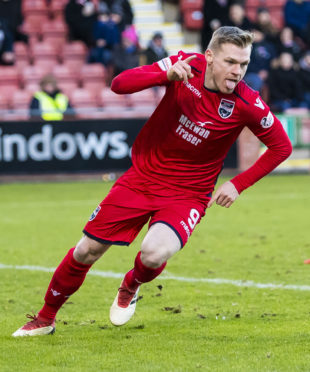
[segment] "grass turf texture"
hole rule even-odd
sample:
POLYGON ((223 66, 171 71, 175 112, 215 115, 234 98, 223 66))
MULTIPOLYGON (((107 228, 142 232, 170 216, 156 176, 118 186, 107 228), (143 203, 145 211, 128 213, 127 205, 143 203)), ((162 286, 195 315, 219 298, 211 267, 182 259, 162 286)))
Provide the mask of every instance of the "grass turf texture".
MULTIPOLYGON (((128 324, 120 328, 113 327, 109 322, 108 313, 121 279, 104 278, 89 275, 80 289, 58 313, 55 335, 14 339, 11 334, 26 321, 25 314, 40 309, 51 274, 47 272, 6 269, 0 269, 1 284, 0 299, 1 318, 0 355, 0 371, 197 371, 310 371, 309 341, 310 291, 240 287, 228 284, 196 283, 165 280, 161 277, 143 286, 140 293, 143 297, 138 304, 135 316, 128 324)), ((257 283, 309 285, 309 266, 302 263, 310 257, 309 209, 309 175, 269 176, 250 189, 244 192, 229 210, 215 205, 209 210, 184 249, 169 261, 166 272, 177 276, 200 278, 224 278, 232 280, 252 280, 257 283)), ((81 230, 92 211, 109 190, 112 184, 96 182, 74 182, 76 183, 14 184, 0 186, 1 225, 0 244, 0 263, 8 265, 33 265, 45 267, 56 267, 67 251, 81 236, 81 230)), ((124 273, 131 268, 145 229, 130 247, 112 247, 93 267, 97 270, 124 273)))

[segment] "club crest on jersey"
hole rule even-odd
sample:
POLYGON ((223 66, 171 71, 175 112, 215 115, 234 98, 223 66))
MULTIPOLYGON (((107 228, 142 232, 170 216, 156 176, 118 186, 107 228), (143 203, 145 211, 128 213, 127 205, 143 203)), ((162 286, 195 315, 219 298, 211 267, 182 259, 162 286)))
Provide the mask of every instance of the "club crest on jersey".
POLYGON ((260 123, 262 127, 266 129, 267 128, 271 127, 272 126, 274 122, 274 118, 271 112, 269 111, 268 115, 267 116, 262 118, 260 123))
POLYGON ((225 99, 221 99, 221 101, 218 110, 219 115, 224 119, 229 118, 232 114, 235 104, 235 103, 236 102, 225 99))
POLYGON ((98 206, 91 215, 89 219, 89 221, 91 221, 95 219, 98 213, 101 209, 101 208, 102 207, 98 206))

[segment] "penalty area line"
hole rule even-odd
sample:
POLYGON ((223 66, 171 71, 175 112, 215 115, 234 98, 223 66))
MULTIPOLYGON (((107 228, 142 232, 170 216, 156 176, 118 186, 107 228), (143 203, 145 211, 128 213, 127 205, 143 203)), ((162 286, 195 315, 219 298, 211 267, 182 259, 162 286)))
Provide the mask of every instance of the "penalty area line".
MULTIPOLYGON (((310 291, 310 285, 279 284, 269 283, 259 283, 249 280, 233 280, 221 278, 198 278, 177 276, 169 274, 165 274, 165 271, 159 280, 173 280, 183 282, 196 283, 206 283, 220 285, 230 285, 238 287, 249 287, 261 289, 280 289, 284 290, 305 291, 310 291)), ((49 268, 40 266, 24 265, 8 265, 0 263, 0 269, 22 270, 31 271, 50 272, 54 272, 56 268, 49 268)), ((124 277, 124 273, 118 273, 110 271, 90 270, 88 275, 107 278, 115 278, 120 279, 124 277)))

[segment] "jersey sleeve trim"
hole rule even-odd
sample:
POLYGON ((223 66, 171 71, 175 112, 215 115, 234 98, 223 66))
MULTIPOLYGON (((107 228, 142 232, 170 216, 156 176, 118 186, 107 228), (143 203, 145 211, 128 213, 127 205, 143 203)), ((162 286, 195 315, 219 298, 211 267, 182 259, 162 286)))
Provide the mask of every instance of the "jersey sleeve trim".
POLYGON ((169 69, 172 65, 171 59, 168 57, 165 58, 157 62, 158 65, 162 71, 168 71, 169 69))

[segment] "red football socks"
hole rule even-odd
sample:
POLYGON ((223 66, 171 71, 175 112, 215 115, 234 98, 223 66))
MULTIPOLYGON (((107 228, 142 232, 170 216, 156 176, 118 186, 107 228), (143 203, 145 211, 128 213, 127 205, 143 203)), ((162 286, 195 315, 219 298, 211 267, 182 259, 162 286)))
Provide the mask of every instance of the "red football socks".
POLYGON ((54 319, 59 309, 72 294, 77 291, 82 284, 88 271, 92 265, 83 264, 76 261, 73 256, 74 248, 71 248, 54 273, 45 296, 45 304, 38 314, 41 317, 47 319, 54 319))
POLYGON ((167 262, 164 262, 160 267, 156 268, 151 268, 144 265, 141 260, 140 255, 141 257, 141 252, 139 252, 136 257, 134 265, 134 268, 128 272, 125 276, 124 280, 127 287, 131 289, 136 290, 140 284, 152 281, 154 279, 163 271, 165 267, 167 262))

